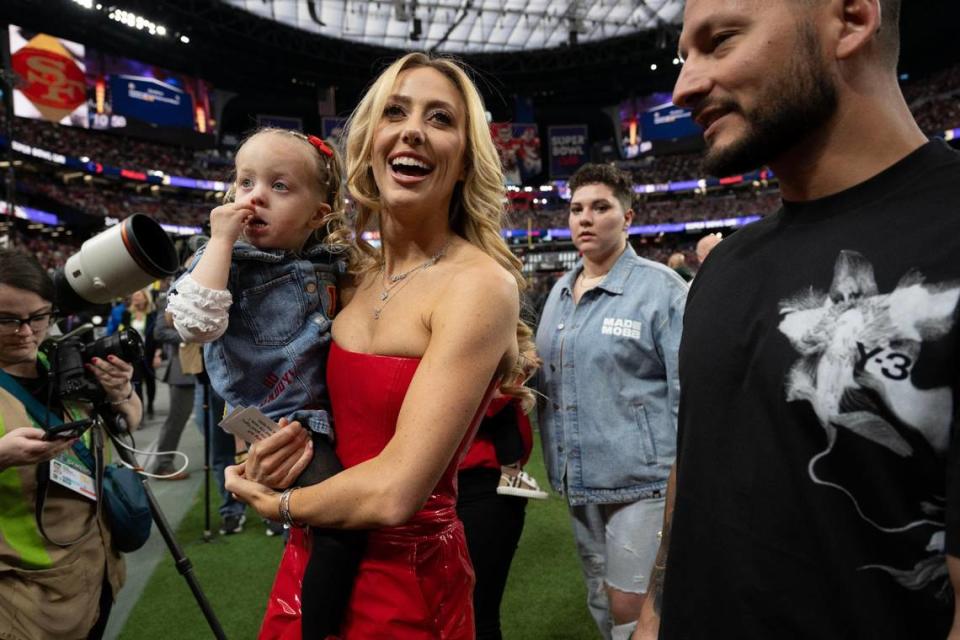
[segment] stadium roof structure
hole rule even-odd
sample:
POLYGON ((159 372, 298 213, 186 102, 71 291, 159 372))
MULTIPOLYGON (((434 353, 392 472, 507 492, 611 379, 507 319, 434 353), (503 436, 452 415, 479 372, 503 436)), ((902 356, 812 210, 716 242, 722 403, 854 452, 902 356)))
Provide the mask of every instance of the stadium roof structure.
POLYGON ((665 27, 678 27, 682 18, 683 0, 311 0, 301 2, 287 0, 223 0, 228 4, 256 15, 320 35, 378 46, 449 53, 500 53, 547 49, 571 44, 599 41, 665 27))
MULTIPOLYGON (((104 52, 138 59, 208 80, 220 88, 244 94, 252 91, 267 98, 295 92, 316 100, 317 89, 335 86, 338 104, 352 105, 379 70, 405 50, 417 49, 447 53, 456 52, 478 71, 489 107, 512 95, 532 97, 538 108, 605 108, 627 98, 671 89, 680 67, 673 64, 682 18, 683 0, 109 0, 0 0, 0 19, 89 44, 104 52), (151 36, 109 20, 107 13, 121 8, 167 27, 168 37, 151 36)), ((960 4, 957 0, 904 1, 901 20, 902 44, 901 69, 912 76, 944 68, 960 60, 960 47, 955 46, 960 4)))

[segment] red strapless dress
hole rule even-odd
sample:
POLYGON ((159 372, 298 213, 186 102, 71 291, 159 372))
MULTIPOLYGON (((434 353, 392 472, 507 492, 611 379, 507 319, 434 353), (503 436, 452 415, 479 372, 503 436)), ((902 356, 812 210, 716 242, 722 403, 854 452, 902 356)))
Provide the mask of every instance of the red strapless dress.
MULTIPOLYGON (((472 598, 474 576, 461 523, 456 515, 457 487, 457 468, 493 394, 491 385, 459 448, 425 505, 404 525, 370 531, 341 634, 343 640, 389 639, 394 640, 467 640, 475 638, 472 598)), ((394 434, 401 406, 420 359, 348 352, 332 342, 328 364, 328 384, 336 432, 336 452, 346 469, 379 455, 394 434)), ((294 529, 286 548, 259 638, 300 638, 299 594, 277 598, 280 582, 299 585, 308 552, 303 530, 294 529)))

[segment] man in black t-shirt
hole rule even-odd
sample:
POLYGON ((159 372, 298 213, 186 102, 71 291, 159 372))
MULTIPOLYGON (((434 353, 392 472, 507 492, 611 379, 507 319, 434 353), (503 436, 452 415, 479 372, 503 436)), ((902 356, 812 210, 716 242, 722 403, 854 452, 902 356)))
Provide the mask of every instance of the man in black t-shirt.
POLYGON ((913 120, 897 84, 899 0, 687 0, 680 46, 685 62, 673 96, 705 130, 705 169, 726 176, 768 163, 779 178, 784 202, 780 212, 741 230, 718 246, 695 280, 688 297, 680 355, 681 390, 678 453, 651 594, 634 638, 696 639, 701 638, 960 638, 960 623, 953 629, 960 572, 960 397, 960 156, 941 141, 928 141, 913 120))

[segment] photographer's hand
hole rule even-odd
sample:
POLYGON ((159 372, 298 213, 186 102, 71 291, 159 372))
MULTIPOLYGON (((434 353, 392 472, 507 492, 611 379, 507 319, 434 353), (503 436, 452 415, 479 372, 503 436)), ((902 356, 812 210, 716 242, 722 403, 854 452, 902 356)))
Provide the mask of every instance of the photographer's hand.
POLYGON ((46 441, 42 439, 44 433, 42 429, 31 427, 21 427, 10 431, 0 438, 0 471, 10 468, 40 463, 52 459, 71 446, 76 440, 56 440, 46 441))
POLYGON ((140 399, 134 392, 132 382, 133 366, 118 357, 111 355, 106 359, 95 358, 85 366, 95 376, 105 391, 107 401, 113 406, 114 410, 125 418, 128 426, 131 430, 139 426, 142 418, 142 405, 140 399))

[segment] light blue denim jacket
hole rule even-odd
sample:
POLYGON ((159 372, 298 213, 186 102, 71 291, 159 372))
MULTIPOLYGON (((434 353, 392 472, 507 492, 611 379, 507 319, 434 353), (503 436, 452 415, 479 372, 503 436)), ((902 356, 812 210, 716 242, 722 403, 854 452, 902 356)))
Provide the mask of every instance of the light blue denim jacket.
MULTIPOLYGON (((279 250, 261 250, 242 241, 234 246, 227 287, 233 298, 226 332, 218 339, 204 345, 205 365, 213 387, 229 406, 255 406, 274 421, 282 417, 299 421, 313 431, 333 437, 326 381, 326 363, 331 337, 331 323, 336 310, 338 275, 345 270, 345 263, 322 244, 313 245, 299 255, 279 250)), ((189 268, 194 269, 203 251, 202 247, 189 268)))
POLYGON ((678 353, 687 286, 677 274, 663 265, 638 257, 629 245, 599 286, 585 293, 575 306, 571 290, 583 266, 581 261, 555 284, 546 302, 537 333, 537 349, 544 362, 537 379, 540 393, 539 422, 548 477, 555 490, 565 493, 571 506, 593 503, 624 503, 664 494, 669 471, 675 457, 679 392, 678 353))

